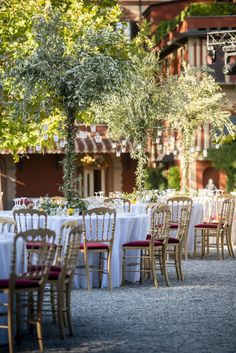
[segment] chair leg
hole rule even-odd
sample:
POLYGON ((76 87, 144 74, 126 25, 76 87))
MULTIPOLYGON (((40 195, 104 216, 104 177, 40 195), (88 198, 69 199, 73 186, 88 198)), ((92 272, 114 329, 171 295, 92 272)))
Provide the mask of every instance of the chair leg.
POLYGON ((184 278, 182 268, 182 255, 181 257, 182 252, 181 245, 178 250, 178 265, 180 276, 180 280, 183 281, 184 281, 184 278))
POLYGON ((202 234, 201 241, 202 239, 201 244, 202 247, 201 252, 201 258, 204 258, 205 256, 205 248, 206 236, 204 231, 202 231, 202 234))
POLYGON ((122 286, 126 285, 125 284, 125 257, 126 251, 127 250, 123 249, 122 264, 122 286))
POLYGON ((193 255, 195 259, 197 256, 197 231, 195 228, 194 239, 194 252, 193 255))
POLYGON ((221 234, 220 239, 221 237, 221 248, 222 258, 224 259, 225 258, 224 255, 224 234, 221 234))
POLYGON ((89 269, 88 256, 88 252, 86 251, 84 251, 84 255, 85 267, 87 282, 87 289, 89 290, 91 289, 90 282, 90 273, 89 269))
POLYGON ((143 276, 144 272, 143 272, 145 264, 144 266, 143 251, 142 249, 140 252, 140 278, 139 283, 142 284, 143 276))
POLYGON ((102 253, 100 253, 99 256, 99 288, 101 288, 102 284, 103 270, 102 255, 102 253))
POLYGON ((74 336, 73 328, 72 324, 71 309, 71 291, 73 278, 66 286, 66 313, 68 325, 69 332, 70 336, 74 336))
POLYGON ((228 232, 227 230, 226 237, 227 244, 229 255, 232 256, 234 258, 235 258, 234 251, 233 252, 233 247, 231 237, 231 228, 228 232))
POLYGON ((20 332, 20 322, 21 314, 20 309, 21 311, 20 302, 20 294, 17 293, 16 296, 16 333, 15 338, 18 345, 19 345, 21 341, 20 332))
POLYGON ((158 285, 156 270, 156 260, 152 249, 151 251, 149 251, 150 260, 151 266, 152 274, 154 285, 157 289, 158 285))
POLYGON ((55 324, 56 320, 56 316, 55 303, 54 288, 53 284, 50 284, 50 296, 51 308, 53 321, 55 324))
POLYGON ((220 257, 220 237, 218 234, 216 240, 217 254, 217 258, 219 261, 220 257))
POLYGON ((40 291, 38 294, 38 308, 37 312, 36 327, 37 336, 39 349, 40 352, 43 352, 44 349, 43 344, 42 326, 42 307, 43 297, 43 293, 40 291))
POLYGON ((8 299, 9 297, 8 302, 8 339, 9 349, 9 353, 14 353, 14 347, 13 330, 13 304, 14 300, 11 294, 9 292, 8 299))
POLYGON ((58 286, 57 287, 57 309, 58 325, 61 339, 64 339, 64 325, 63 318, 64 300, 64 286, 62 285, 58 286))
POLYGON ((182 279, 180 277, 179 262, 179 250, 178 246, 175 246, 174 249, 174 254, 175 266, 177 278, 178 280, 182 279))
POLYGON ((111 251, 109 251, 108 254, 108 276, 109 290, 112 290, 112 281, 111 266, 111 251))
POLYGON ((164 276, 167 286, 170 286, 170 284, 168 276, 166 261, 166 252, 165 245, 162 250, 162 260, 163 268, 164 276))

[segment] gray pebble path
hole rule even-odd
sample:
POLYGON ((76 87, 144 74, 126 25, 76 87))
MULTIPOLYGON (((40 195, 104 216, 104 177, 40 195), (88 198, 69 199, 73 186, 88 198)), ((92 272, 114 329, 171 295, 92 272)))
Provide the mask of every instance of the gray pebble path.
MULTIPOLYGON (((65 341, 60 340, 57 328, 48 317, 44 324, 45 353, 62 353, 66 352, 81 353, 136 353, 140 352, 147 353, 236 353, 236 259, 227 258, 223 261, 217 261, 214 257, 207 260, 189 260, 183 263, 185 278, 184 282, 177 281, 174 269, 170 269, 170 275, 171 287, 167 288, 163 279, 159 274, 159 288, 155 289, 150 283, 142 284, 128 284, 124 287, 113 289, 111 293, 106 289, 80 290, 73 290, 73 319, 75 331, 75 337, 66 337, 65 341)), ((16 352, 32 353, 37 352, 36 336, 24 336, 20 347, 16 349, 16 352)), ((7 352, 6 348, 0 347, 1 353, 7 352)))

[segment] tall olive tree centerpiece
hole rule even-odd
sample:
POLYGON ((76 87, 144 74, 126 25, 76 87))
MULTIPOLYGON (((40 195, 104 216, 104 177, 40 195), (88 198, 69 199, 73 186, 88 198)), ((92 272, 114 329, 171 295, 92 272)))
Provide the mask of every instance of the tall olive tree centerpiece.
POLYGON ((61 133, 65 135, 67 141, 63 163, 64 179, 63 191, 68 201, 72 201, 74 194, 76 177, 75 158, 76 160, 75 147, 76 123, 81 122, 84 112, 93 104, 101 104, 102 98, 110 92, 116 90, 130 69, 129 45, 123 33, 117 30, 115 24, 119 19, 120 11, 118 6, 99 12, 99 7, 84 7, 83 1, 70 1, 60 8, 54 8, 48 5, 43 12, 35 16, 32 30, 27 37, 28 42, 27 50, 14 57, 5 68, 4 78, 5 90, 5 95, 8 99, 4 107, 6 115, 11 118, 15 125, 20 124, 24 126, 35 124, 35 129, 42 124, 46 116, 60 123, 61 133))
POLYGON ((226 104, 225 94, 223 93, 221 88, 215 81, 211 74, 206 69, 191 67, 185 65, 180 75, 176 76, 172 75, 166 78, 162 86, 161 95, 157 108, 159 115, 165 119, 168 126, 177 132, 182 146, 183 163, 182 170, 182 183, 181 188, 184 192, 188 190, 189 169, 191 156, 190 148, 195 146, 195 135, 197 128, 202 126, 206 123, 210 124, 210 138, 214 139, 216 142, 220 140, 224 134, 225 127, 230 135, 235 133, 235 126, 230 122, 230 112, 225 110, 226 104))
POLYGON ((147 153, 147 145, 149 137, 151 137, 154 130, 156 131, 157 127, 162 125, 162 120, 158 118, 156 107, 158 104, 160 93, 160 87, 157 83, 160 77, 158 60, 155 53, 148 53, 141 52, 133 56, 133 68, 125 78, 119 88, 105 97, 104 106, 102 109, 96 105, 95 110, 95 114, 98 121, 105 121, 109 129, 109 135, 115 140, 128 140, 132 141, 133 148, 131 152, 131 157, 137 160, 136 181, 136 187, 140 192, 144 186, 146 173, 145 168, 148 160, 147 153))

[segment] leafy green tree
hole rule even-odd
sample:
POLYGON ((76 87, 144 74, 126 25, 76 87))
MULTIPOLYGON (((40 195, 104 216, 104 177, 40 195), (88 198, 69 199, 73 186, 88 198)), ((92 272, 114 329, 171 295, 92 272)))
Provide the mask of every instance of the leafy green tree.
POLYGON ((221 87, 217 84, 212 76, 203 68, 198 68, 185 66, 179 76, 170 75, 162 85, 162 96, 158 103, 157 110, 157 114, 166 121, 166 125, 175 130, 178 134, 183 150, 182 152, 184 161, 183 163, 182 182, 181 189, 186 191, 188 187, 189 166, 192 155, 190 148, 195 146, 195 133, 198 127, 208 122, 211 127, 211 137, 220 140, 224 134, 225 127, 232 136, 235 132, 235 127, 230 120, 230 113, 225 110, 226 102, 225 95, 222 91, 221 87))
POLYGON ((110 93, 105 98, 103 106, 95 106, 94 110, 97 121, 102 121, 107 123, 109 129, 108 134, 115 140, 119 140, 123 139, 132 141, 133 147, 130 156, 138 161, 136 173, 136 186, 138 190, 142 190, 144 186, 146 176, 145 167, 148 160, 146 153, 148 140, 156 128, 162 124, 162 120, 158 119, 156 108, 158 104, 160 92, 157 82, 159 75, 159 65, 155 53, 151 53, 143 57, 138 55, 133 56, 133 70, 130 70, 129 75, 126 76, 117 90, 110 93))
MULTIPOLYGON (((2 111, 3 123, 1 129, 11 126, 16 130, 20 127, 25 127, 25 141, 21 140, 18 144, 11 140, 12 146, 8 145, 14 152, 24 151, 29 142, 33 144, 43 142, 36 139, 42 132, 43 126, 48 119, 53 127, 60 127, 62 136, 66 136, 66 148, 63 166, 64 170, 64 192, 68 202, 72 199, 76 188, 75 149, 76 123, 82 121, 85 111, 93 104, 101 104, 104 95, 116 89, 121 83, 126 73, 130 68, 129 45, 123 33, 115 28, 114 23, 118 21, 120 13, 119 7, 114 7, 101 13, 97 6, 87 9, 81 1, 65 2, 61 8, 54 8, 46 1, 42 10, 34 14, 32 22, 23 34, 24 42, 20 47, 12 42, 12 50, 9 54, 7 65, 5 61, 3 79, 4 87, 2 111), (35 134, 36 138, 29 139, 30 133, 35 134)), ((50 137, 45 144, 51 144, 50 137)), ((48 134, 53 133, 52 129, 48 129, 48 134)))
POLYGON ((168 188, 174 189, 176 190, 180 190, 180 172, 179 167, 175 166, 173 166, 169 168, 168 173, 167 179, 168 181, 168 188))
POLYGON ((227 190, 228 192, 236 190, 236 141, 233 140, 228 137, 225 142, 218 148, 220 149, 211 149, 209 152, 209 157, 211 160, 213 165, 216 169, 225 171, 227 175, 227 190))

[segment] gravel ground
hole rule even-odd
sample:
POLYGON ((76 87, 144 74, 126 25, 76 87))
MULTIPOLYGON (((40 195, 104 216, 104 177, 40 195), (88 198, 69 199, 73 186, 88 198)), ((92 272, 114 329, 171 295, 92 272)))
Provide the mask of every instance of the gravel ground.
MULTIPOLYGON (((228 258, 224 261, 218 261, 212 258, 207 260, 188 260, 184 265, 185 281, 182 283, 176 280, 174 270, 170 272, 171 287, 167 288, 163 279, 159 275, 159 289, 154 289, 151 284, 134 284, 112 290, 111 294, 107 289, 79 290, 73 290, 73 319, 75 330, 75 336, 61 341, 56 326, 49 321, 44 322, 45 353, 60 353, 69 351, 75 353, 135 353, 139 352, 150 353, 212 353, 236 353, 236 259, 228 258)), ((16 352, 37 352, 37 345, 35 336, 25 336, 20 347, 16 352)), ((8 352, 4 347, 0 353, 8 352)))

